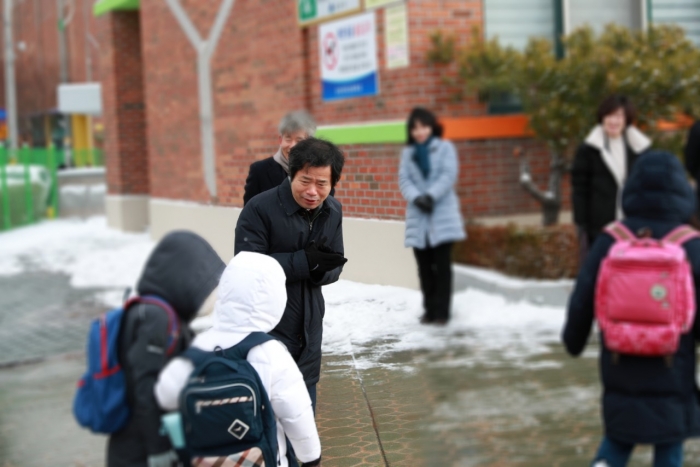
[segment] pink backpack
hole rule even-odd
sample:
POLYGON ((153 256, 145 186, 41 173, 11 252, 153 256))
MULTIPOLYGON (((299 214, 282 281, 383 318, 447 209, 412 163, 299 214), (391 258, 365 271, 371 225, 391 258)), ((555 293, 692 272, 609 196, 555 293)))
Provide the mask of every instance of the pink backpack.
POLYGON ((699 236, 698 232, 688 226, 680 226, 661 240, 649 238, 638 238, 619 222, 614 222, 605 229, 616 241, 602 263, 596 286, 595 307, 596 317, 607 348, 614 353, 642 356, 669 356, 677 352, 680 335, 691 330, 695 315, 695 291, 691 268, 681 244, 699 236))

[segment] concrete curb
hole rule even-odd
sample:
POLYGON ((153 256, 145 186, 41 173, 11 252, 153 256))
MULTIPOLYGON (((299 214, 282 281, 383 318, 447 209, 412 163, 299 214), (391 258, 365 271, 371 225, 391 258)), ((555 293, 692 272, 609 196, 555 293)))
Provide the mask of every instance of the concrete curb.
POLYGON ((554 281, 549 281, 513 278, 487 269, 460 265, 454 265, 454 291, 458 292, 471 288, 501 295, 512 301, 526 301, 538 305, 565 307, 574 285, 574 280, 565 279, 554 281))

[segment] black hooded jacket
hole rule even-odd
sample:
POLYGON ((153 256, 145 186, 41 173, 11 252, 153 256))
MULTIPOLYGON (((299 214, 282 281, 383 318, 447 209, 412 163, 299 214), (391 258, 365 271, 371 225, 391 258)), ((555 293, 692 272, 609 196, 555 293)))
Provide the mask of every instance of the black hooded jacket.
POLYGON ((127 383, 127 396, 131 410, 131 418, 124 429, 110 437, 108 449, 108 467, 146 466, 148 456, 162 453, 171 449, 168 438, 160 435, 161 413, 154 395, 154 387, 159 373, 169 360, 188 346, 193 336, 187 325, 217 286, 225 265, 218 255, 204 239, 194 233, 181 231, 172 233, 163 238, 153 251, 145 266, 137 287, 139 296, 155 295, 169 303, 180 318, 180 337, 173 355, 166 355, 168 340, 168 313, 160 307, 148 304, 136 304, 126 310, 120 338, 120 361, 125 371, 127 383))
MULTIPOLYGON (((599 363, 603 387, 602 408, 606 435, 612 439, 623 442, 645 444, 674 443, 700 434, 700 406, 696 378, 696 341, 700 336, 700 314, 696 313, 694 326, 691 332, 682 336, 677 353, 673 356, 670 368, 664 358, 655 358, 620 355, 618 361, 614 363, 612 353, 602 344, 599 363)), ((623 191, 622 207, 626 217, 623 222, 633 233, 642 228, 649 228, 656 239, 662 238, 679 226, 688 222, 695 209, 695 197, 680 162, 671 154, 658 151, 650 151, 640 156, 633 169, 623 191)), ((567 319, 563 332, 563 341, 569 353, 579 355, 585 348, 594 318, 594 301, 596 282, 600 266, 614 242, 610 234, 602 233, 594 243, 577 279, 575 289, 570 299, 567 319)), ((700 302, 700 239, 694 239, 683 244, 691 265, 696 293, 696 304, 700 302)))
POLYGON ((342 230, 342 208, 340 203, 330 195, 314 213, 308 212, 299 206, 293 197, 288 177, 277 189, 270 190, 255 197, 245 206, 239 217, 235 234, 235 252, 248 251, 270 255, 280 263, 285 272, 287 280, 287 305, 279 325, 270 333, 285 344, 297 363, 307 385, 315 384, 319 380, 321 359, 322 325, 325 309, 322 287, 337 281, 342 271, 342 266, 317 277, 311 275, 304 249, 312 241, 318 242, 325 236, 328 240, 328 246, 337 253, 344 254, 342 230))
MULTIPOLYGON (((595 238, 605 226, 616 219, 618 192, 618 184, 603 159, 600 149, 585 143, 578 148, 575 156, 571 173, 572 193, 572 203, 574 223, 585 231, 591 238, 595 238)), ((639 155, 626 144, 627 166, 632 168, 639 155)))
MULTIPOLYGON (((700 182, 700 120, 695 122, 689 131, 687 142, 684 151, 685 166, 692 177, 698 182, 700 182)), ((697 190, 698 196, 700 196, 700 190, 697 190)))

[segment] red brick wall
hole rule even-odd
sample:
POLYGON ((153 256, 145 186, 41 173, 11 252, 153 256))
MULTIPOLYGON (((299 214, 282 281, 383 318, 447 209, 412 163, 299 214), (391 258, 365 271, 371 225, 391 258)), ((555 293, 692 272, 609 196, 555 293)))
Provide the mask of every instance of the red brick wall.
MULTIPOLYGON (((290 110, 304 108, 305 64, 303 33, 297 26, 295 18, 295 2, 270 0, 239 1, 235 4, 212 60, 218 188, 218 202, 228 205, 242 205, 243 186, 249 165, 256 159, 272 155, 277 143, 277 125, 281 117, 290 110)), ((206 202, 210 201, 203 179, 201 154, 196 54, 176 19, 164 2, 142 2, 142 14, 144 35, 143 48, 145 66, 149 145, 152 168, 151 192, 153 196, 206 202)), ((202 36, 208 37, 220 1, 200 2, 189 0, 182 3, 202 36)))
MULTIPOLYGON (((15 68, 16 72, 17 103, 21 135, 25 141, 29 141, 29 115, 48 111, 57 108, 57 87, 60 82, 60 66, 58 42, 59 34, 57 26, 58 22, 57 4, 55 0, 26 0, 14 2, 13 19, 16 60, 15 68)), ((71 20, 66 29, 66 39, 69 82, 85 82, 87 78, 87 67, 86 58, 89 53, 92 63, 92 81, 100 81, 100 51, 88 42, 86 32, 97 38, 97 20, 92 13, 93 0, 73 0, 74 9, 71 20), (86 21, 85 8, 89 9, 86 21)), ((5 73, 0 71, 0 106, 5 107, 5 73)), ((4 56, 4 44, 0 51, 0 56, 4 56)), ((0 7, 0 19, 3 11, 0 7)))
MULTIPOLYGON (((146 121, 144 107, 143 78, 143 66, 141 54, 140 20, 138 12, 115 12, 100 18, 101 66, 105 74, 102 81, 103 93, 105 136, 105 159, 107 170, 108 194, 146 194, 150 193, 149 176, 149 166, 146 136, 146 121)), ((177 184, 186 174, 182 173, 171 181, 177 184)))
MULTIPOLYGON (((483 216, 510 215, 539 211, 539 204, 523 190, 519 183, 519 162, 512 157, 512 151, 515 146, 523 146, 531 157, 531 167, 534 181, 542 188, 546 188, 549 161, 541 146, 529 139, 466 141, 456 143, 460 161, 460 174, 457 191, 465 219, 483 216)), ((355 145, 343 147, 347 160, 342 179, 337 188, 336 197, 342 202, 345 214, 353 217, 384 218, 402 220, 405 215, 405 202, 399 190, 398 179, 398 170, 401 145, 355 145)), ((569 187, 567 179, 563 190, 565 206, 569 206, 569 187)))
POLYGON ((466 43, 474 26, 480 26, 482 22, 482 1, 456 0, 408 0, 410 66, 406 68, 387 70, 385 65, 384 8, 376 11, 380 95, 325 103, 321 100, 321 88, 319 66, 318 26, 309 27, 308 47, 312 69, 310 86, 311 92, 311 110, 321 124, 406 118, 412 108, 418 105, 428 107, 442 117, 484 114, 483 108, 473 100, 455 102, 455 89, 445 84, 443 75, 452 75, 455 69, 429 66, 425 58, 430 47, 429 35, 438 30, 454 33, 462 45, 466 43))
MULTIPOLYGON (((379 96, 327 103, 321 101, 317 38, 318 26, 300 30, 296 22, 295 2, 237 0, 212 60, 218 190, 218 199, 211 200, 203 180, 195 51, 165 2, 141 2, 149 161, 151 169, 150 190, 151 196, 241 206, 245 179, 251 162, 271 155, 277 148, 277 122, 287 111, 307 107, 321 124, 331 124, 405 118, 412 107, 423 104, 442 116, 483 115, 484 108, 473 100, 454 102, 452 89, 444 84, 444 74, 454 73, 455 69, 430 67, 426 62, 430 32, 441 29, 455 33, 463 43, 474 26, 482 22, 482 1, 408 0, 411 67, 395 70, 385 70, 383 9, 377 11, 377 32, 381 90, 379 96)), ((539 211, 539 206, 518 185, 518 164, 511 156, 514 144, 526 145, 532 154, 535 180, 545 187, 548 158, 542 147, 529 140, 456 142, 462 164, 459 190, 465 217, 514 214, 539 211)), ((344 178, 338 189, 338 196, 350 216, 403 219, 404 203, 398 190, 397 174, 400 145, 345 146, 348 159, 344 178)), ((183 0, 182 4, 202 37, 208 37, 219 3, 183 0)))

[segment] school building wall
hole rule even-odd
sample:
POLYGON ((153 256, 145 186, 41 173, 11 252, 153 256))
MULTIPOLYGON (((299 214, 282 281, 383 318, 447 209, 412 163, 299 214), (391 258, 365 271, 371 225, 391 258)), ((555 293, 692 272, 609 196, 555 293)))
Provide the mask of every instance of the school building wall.
MULTIPOLYGON (((60 82, 59 28, 59 15, 56 1, 40 0, 14 1, 13 14, 13 35, 15 46, 15 71, 20 137, 25 143, 31 139, 29 120, 30 116, 55 110, 57 106, 57 87, 60 82)), ((65 13, 70 19, 65 28, 67 59, 68 82, 86 82, 90 76, 91 81, 99 81, 101 77, 99 64, 100 46, 97 40, 97 20, 92 13, 93 0, 74 0, 67 3, 65 13)), ((5 74, 0 72, 0 106, 5 108, 5 74)), ((0 48, 0 56, 4 58, 4 48, 0 48)))
MULTIPOLYGON (((105 77, 105 117, 108 190, 107 203, 110 225, 135 230, 149 225, 155 239, 174 228, 189 228, 206 236, 225 260, 233 254, 233 229, 242 204, 243 188, 249 165, 276 152, 278 120, 290 110, 307 108, 320 124, 320 135, 330 126, 381 121, 404 121, 412 107, 420 105, 430 108, 449 123, 447 134, 457 145, 461 166, 458 190, 465 219, 530 214, 536 222, 539 218, 539 205, 519 186, 519 162, 512 157, 513 147, 524 146, 531 158, 534 179, 544 186, 549 164, 546 148, 527 137, 522 129, 508 132, 513 123, 505 117, 487 117, 485 107, 474 100, 454 101, 454 90, 446 86, 443 78, 456 70, 430 66, 426 61, 430 33, 438 29, 457 32, 463 41, 482 20, 482 1, 408 0, 411 66, 387 71, 384 56, 383 8, 376 13, 380 82, 380 95, 328 103, 321 101, 317 25, 299 29, 296 18, 296 2, 263 1, 235 3, 211 62, 213 85, 217 196, 211 197, 204 182, 201 152, 196 52, 165 2, 141 2, 140 11, 112 12, 97 19, 103 31, 121 22, 138 21, 142 75, 139 81, 137 67, 121 68, 115 58, 101 64, 120 84, 111 84, 105 77), (120 107, 115 90, 125 85, 143 89, 144 135, 131 135, 131 149, 125 149, 126 140, 119 132, 127 122, 125 100, 120 107), (460 131, 462 127, 479 131, 460 131)), ((348 161, 336 195, 344 206, 346 251, 350 260, 342 277, 348 279, 413 287, 417 285, 413 253, 402 246, 405 203, 398 189, 398 165, 402 142, 394 138, 387 142, 351 142, 342 145, 348 161)), ((202 38, 208 36, 220 3, 180 0, 202 38)), ((100 42, 113 40, 107 34, 100 42)), ((130 104, 138 107, 138 98, 130 104)))

